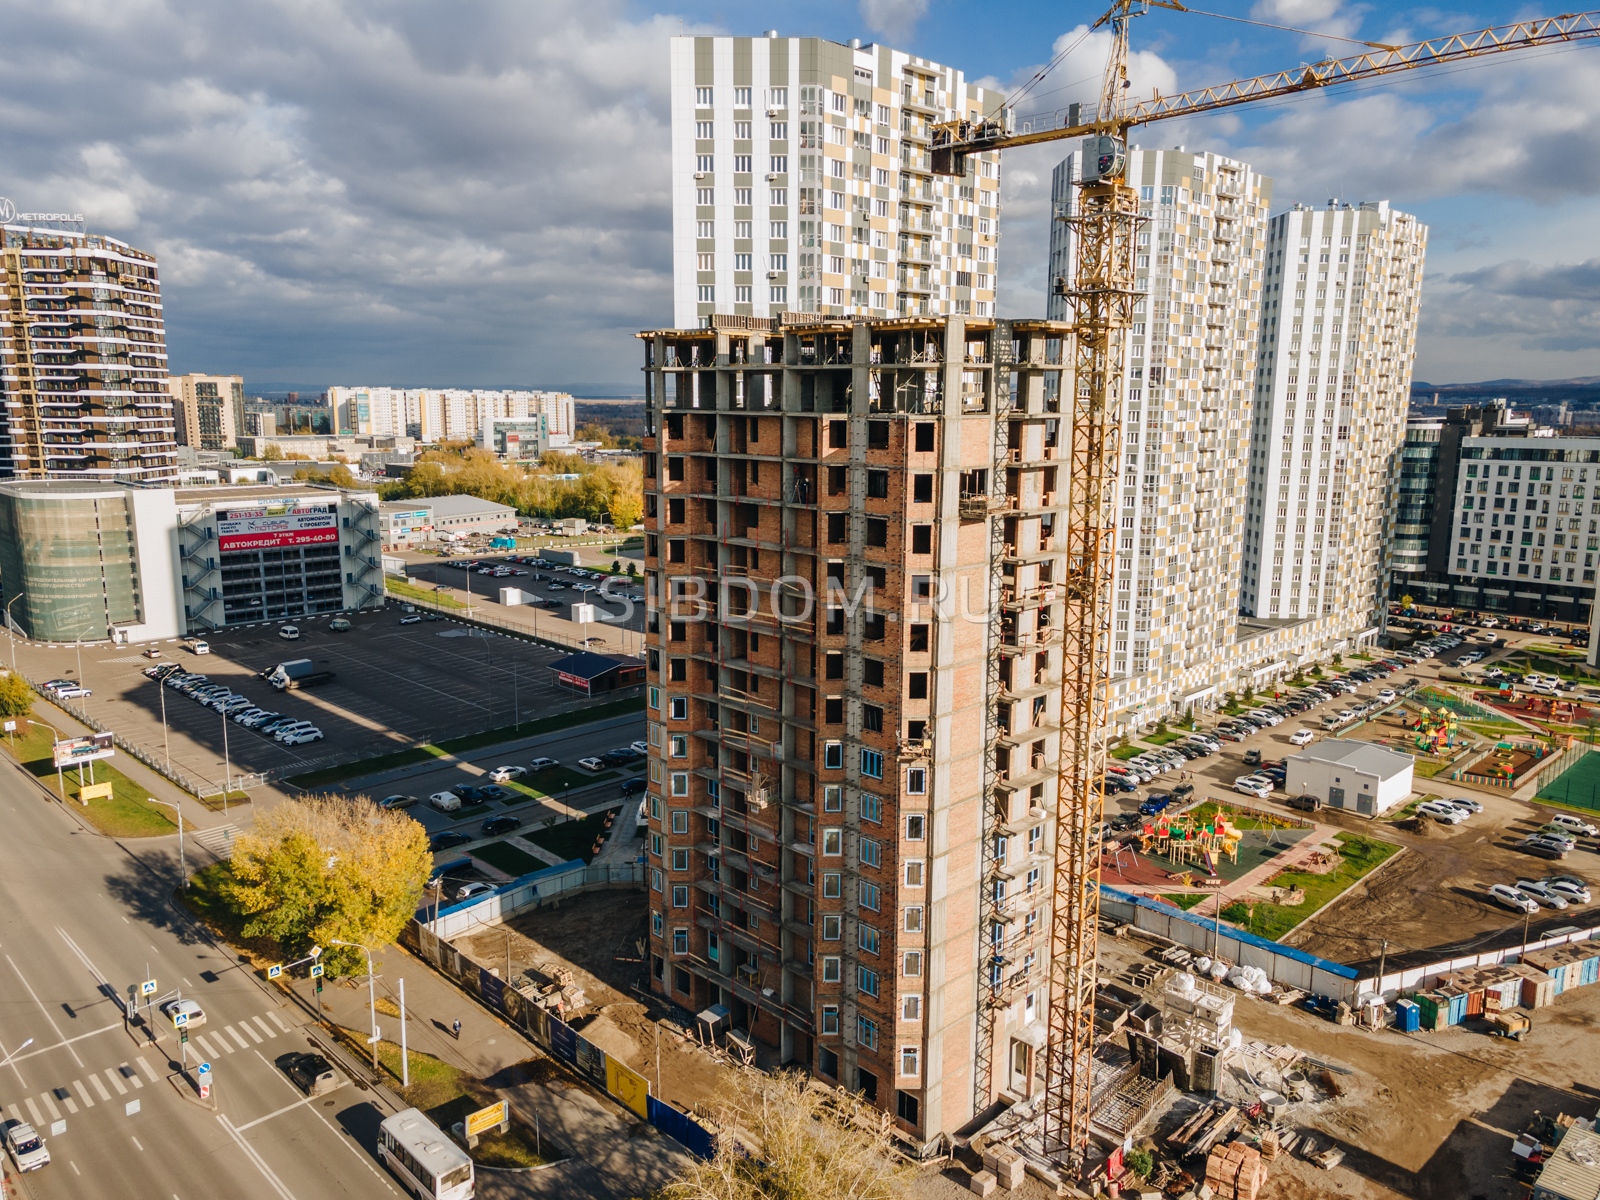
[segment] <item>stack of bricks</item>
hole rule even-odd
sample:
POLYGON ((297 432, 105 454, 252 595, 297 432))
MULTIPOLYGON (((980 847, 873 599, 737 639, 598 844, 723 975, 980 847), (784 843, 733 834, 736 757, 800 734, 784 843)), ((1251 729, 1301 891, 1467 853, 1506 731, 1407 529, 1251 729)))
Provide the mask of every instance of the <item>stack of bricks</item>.
POLYGON ((1205 1180, 1218 1200, 1255 1200, 1266 1177, 1266 1169, 1261 1160, 1261 1151, 1240 1142, 1235 1142, 1212 1149, 1207 1161, 1205 1180))
POLYGON ((1025 1177, 1025 1162, 1020 1153, 1007 1147, 1002 1146, 992 1150, 986 1149, 983 1155, 983 1163, 985 1170, 993 1174, 999 1186, 1007 1190, 1015 1190, 1022 1187, 1025 1177))

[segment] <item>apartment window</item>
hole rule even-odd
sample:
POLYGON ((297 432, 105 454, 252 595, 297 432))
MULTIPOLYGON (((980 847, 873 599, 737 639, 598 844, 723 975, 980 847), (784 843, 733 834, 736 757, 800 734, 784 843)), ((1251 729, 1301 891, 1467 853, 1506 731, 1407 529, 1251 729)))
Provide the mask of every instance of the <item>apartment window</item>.
POLYGON ((822 973, 821 977, 823 982, 834 983, 842 982, 842 958, 834 956, 823 956, 822 961, 822 973))
POLYGON ((862 793, 860 797, 860 816, 862 821, 875 824, 881 824, 881 799, 873 793, 862 793))
POLYGON ((823 890, 822 894, 824 898, 835 899, 842 898, 842 874, 835 872, 823 873, 823 890))
POLYGON ((883 718, 883 709, 875 705, 862 705, 862 725, 864 730, 868 732, 882 732, 884 723, 883 718))
POLYGON ((918 994, 902 995, 901 1014, 901 1020, 908 1021, 916 1021, 921 1019, 921 996, 918 994))
POLYGON ((905 819, 905 839, 915 841, 925 840, 926 821, 925 814, 916 813, 907 815, 905 819))
POLYGON ((710 303, 714 302, 715 296, 715 289, 714 285, 700 285, 697 289, 698 301, 702 303, 710 303))
POLYGON ((822 852, 823 856, 840 856, 843 852, 843 829, 835 827, 823 829, 822 852))
POLYGON ((867 475, 867 496, 874 498, 887 498, 889 494, 889 472, 880 470, 868 470, 867 475))
MULTIPOLYGON (((662 873, 659 869, 652 869, 651 873, 652 879, 652 890, 659 892, 663 891, 664 883, 664 877, 662 873)), ((654 854, 659 855, 661 851, 659 835, 652 835, 656 843, 653 849, 654 854)))
POLYGON ((829 697, 824 699, 824 724, 836 725, 843 723, 844 715, 844 702, 842 697, 829 697))
POLYGON ((913 488, 913 503, 932 503, 934 499, 934 474, 916 474, 912 476, 913 488))
POLYGON ((685 848, 674 848, 671 853, 671 870, 675 872, 687 871, 689 866, 689 850, 685 848))
POLYGON ((902 957, 902 974, 906 977, 916 978, 922 976, 922 952, 917 950, 905 951, 902 957))
MULTIPOLYGON (((734 235, 736 239, 750 239, 752 236, 752 223, 747 220, 736 220, 734 224, 734 235)), ((748 197, 748 190, 744 190, 747 197, 748 197)))
POLYGON ((769 303, 786 303, 787 295, 787 287, 783 285, 773 285, 769 287, 769 303))
POLYGON ((838 941, 842 939, 842 916, 838 914, 825 914, 822 919, 821 938, 826 941, 838 941))
POLYGON ((924 524, 911 526, 911 549, 914 554, 930 554, 932 550, 932 542, 933 526, 924 524))
POLYGON ((904 873, 904 886, 908 888, 919 888, 923 886, 924 878, 924 861, 919 859, 907 860, 903 863, 904 873))
POLYGON ((840 1031, 840 1017, 838 1005, 826 1005, 822 1007, 820 1032, 824 1035, 837 1035, 840 1031))
POLYGON ((839 742, 826 742, 824 746, 824 768, 838 770, 843 768, 843 744, 839 742))
POLYGON ((877 972, 859 964, 857 970, 857 985, 858 991, 868 996, 875 997, 879 996, 880 979, 877 972))
POLYGON ((929 650, 930 640, 929 636, 930 628, 928 624, 911 624, 909 639, 909 650, 916 652, 925 652, 929 650))
POLYGON ((922 906, 911 906, 903 909, 903 929, 909 933, 923 933, 923 924, 924 910, 922 906))
POLYGON ((714 121, 696 121, 696 138, 702 140, 714 139, 714 121))
POLYGON ((674 885, 671 894, 671 903, 673 908, 687 908, 689 904, 689 889, 687 885, 674 885))
POLYGON ((860 949, 875 956, 880 952, 881 936, 877 929, 865 923, 858 923, 858 942, 860 949))
POLYGON ((674 720, 687 720, 689 713, 688 706, 689 702, 687 697, 674 697, 669 700, 669 717, 674 720))
POLYGON ((847 520, 848 514, 841 512, 831 512, 826 514, 827 522, 827 541, 831 544, 838 544, 846 542, 848 537, 847 526, 847 520))
MULTIPOLYGON (((906 791, 910 794, 926 794, 926 768, 908 768, 906 778, 906 791)), ((923 695, 926 696, 926 675, 921 673, 913 673, 911 677, 914 682, 920 674, 924 681, 923 695)))
POLYGON ((902 1046, 900 1053, 900 1068, 899 1072, 902 1077, 915 1077, 920 1075, 920 1048, 916 1046, 902 1046))
POLYGON ((859 844, 859 858, 862 865, 876 868, 880 868, 882 864, 881 843, 873 839, 861 838, 859 844))
POLYGON ((696 170, 700 173, 710 173, 714 171, 714 155, 698 155, 696 158, 696 170))
POLYGON ((770 224, 770 237, 773 239, 787 239, 787 221, 772 221, 770 224))
POLYGON ((774 87, 768 89, 768 107, 777 108, 787 108, 787 87, 774 87))
POLYGON ((685 955, 689 952, 688 928, 674 928, 673 933, 673 954, 678 955, 685 955))
POLYGON ((689 833, 689 810, 680 808, 669 810, 669 815, 672 834, 683 835, 689 833))
POLYGON ((787 155, 772 155, 770 158, 770 173, 775 174, 787 174, 787 155))
POLYGON ((669 758, 688 758, 688 736, 684 734, 676 734, 671 736, 669 745, 670 749, 669 758))
POLYGON ((653 856, 660 857, 664 851, 664 841, 661 833, 651 833, 650 838, 650 849, 653 856))
POLYGON ((861 906, 875 912, 880 911, 881 897, 881 890, 878 885, 865 881, 861 879, 858 883, 858 900, 861 906))
POLYGON ((751 160, 752 156, 748 154, 736 154, 733 159, 734 163, 733 169, 736 174, 747 174, 751 172, 751 160))
POLYGON ((824 787, 824 812, 841 812, 843 808, 843 788, 837 785, 829 785, 824 787))
POLYGON ((750 303, 752 300, 752 287, 749 285, 735 285, 734 289, 735 295, 735 303, 750 303))
POLYGON ((869 778, 878 779, 883 778, 883 756, 881 752, 862 748, 860 755, 860 766, 861 774, 869 778))
POLYGON ((648 700, 650 708, 659 710, 660 706, 660 688, 652 686, 648 691, 648 700))
POLYGON ((696 104, 699 108, 713 105, 713 88, 709 86, 696 88, 696 104))
POLYGON ((670 787, 672 796, 687 796, 689 792, 689 774, 685 772, 675 772, 671 774, 670 787))

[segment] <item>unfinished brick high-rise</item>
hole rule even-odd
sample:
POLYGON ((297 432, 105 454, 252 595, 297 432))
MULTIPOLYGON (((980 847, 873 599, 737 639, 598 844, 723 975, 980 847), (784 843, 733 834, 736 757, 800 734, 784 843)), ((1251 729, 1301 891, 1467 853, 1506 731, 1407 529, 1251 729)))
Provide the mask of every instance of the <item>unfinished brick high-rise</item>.
POLYGON ((649 840, 652 987, 695 1012, 719 1003, 773 1061, 798 1064, 864 1094, 917 1142, 957 1128, 1004 1090, 1026 1096, 1041 1087, 1054 801, 1058 742, 1060 530, 1066 487, 1061 409, 1064 324, 944 318, 768 320, 728 315, 703 328, 646 332, 646 469, 650 779, 649 840))

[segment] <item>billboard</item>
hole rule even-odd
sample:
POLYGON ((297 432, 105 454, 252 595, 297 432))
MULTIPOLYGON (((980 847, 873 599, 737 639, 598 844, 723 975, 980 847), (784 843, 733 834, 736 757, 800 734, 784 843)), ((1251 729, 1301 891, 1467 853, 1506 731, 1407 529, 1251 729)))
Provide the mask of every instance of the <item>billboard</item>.
POLYGON ((53 767, 60 768, 75 766, 92 761, 111 757, 115 754, 114 735, 108 731, 88 736, 54 741, 53 746, 53 767))
POLYGON ((218 512, 218 541, 221 552, 249 551, 318 544, 333 544, 338 542, 337 504, 308 504, 302 503, 227 509, 218 512))

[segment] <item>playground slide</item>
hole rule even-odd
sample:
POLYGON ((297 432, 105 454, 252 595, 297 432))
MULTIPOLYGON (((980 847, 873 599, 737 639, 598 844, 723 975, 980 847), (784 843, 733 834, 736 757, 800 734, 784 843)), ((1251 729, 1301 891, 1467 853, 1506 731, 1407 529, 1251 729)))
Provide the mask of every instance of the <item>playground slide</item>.
POLYGON ((1217 872, 1213 855, 1209 849, 1202 851, 1202 859, 1209 876, 1216 876, 1217 872))

